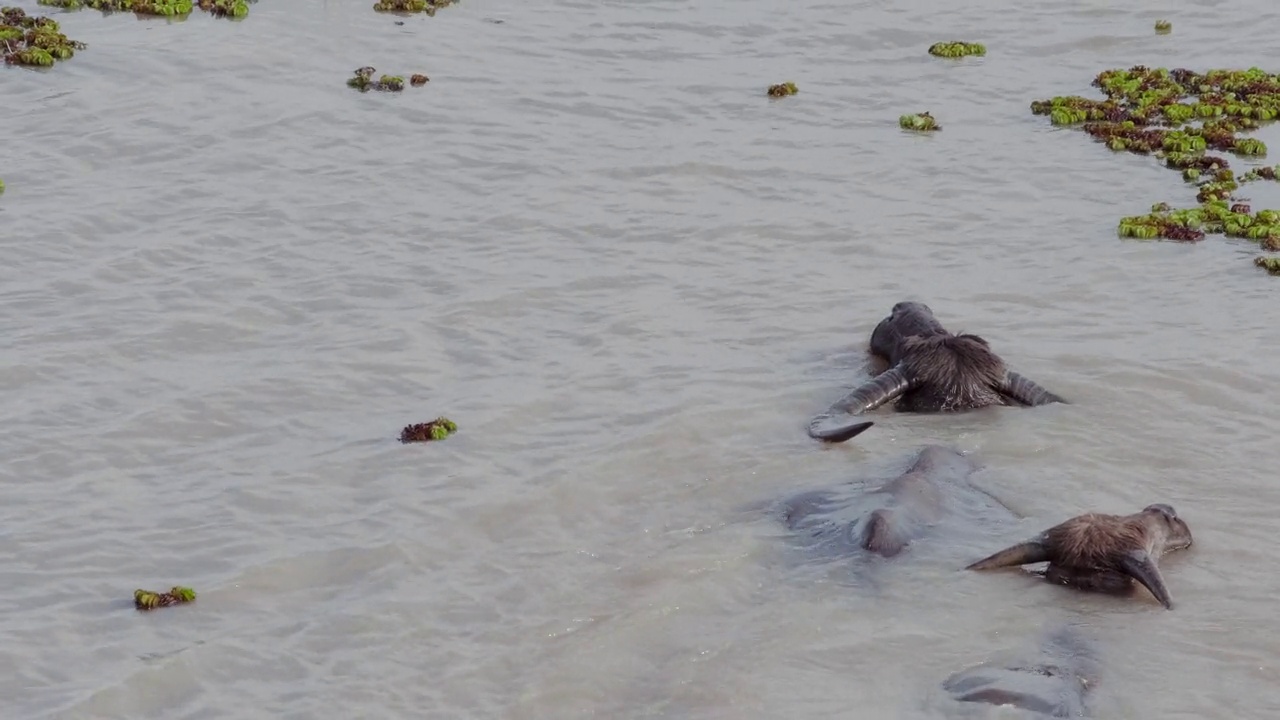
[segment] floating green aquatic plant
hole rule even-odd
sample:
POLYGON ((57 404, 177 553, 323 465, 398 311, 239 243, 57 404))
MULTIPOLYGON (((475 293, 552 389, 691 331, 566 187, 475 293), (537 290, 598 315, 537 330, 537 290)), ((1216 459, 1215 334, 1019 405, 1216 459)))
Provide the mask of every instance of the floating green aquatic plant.
POLYGON ((937 123, 935 119, 928 111, 916 114, 902 115, 899 120, 900 127, 907 130, 920 131, 935 131, 943 129, 937 123))
POLYGON ((402 431, 400 438, 402 443, 419 442, 442 440, 457 431, 457 425, 443 416, 432 421, 406 426, 402 431))
POLYGON ((248 14, 250 5, 257 0, 38 0, 39 4, 58 7, 70 10, 89 8, 109 13, 114 12, 132 12, 141 16, 178 17, 188 15, 197 7, 218 17, 242 18, 248 14))
POLYGON ((373 9, 378 12, 411 13, 423 12, 430 16, 434 16, 436 10, 456 3, 458 0, 381 0, 373 5, 373 9))
POLYGON ((1158 20, 1155 24, 1155 32, 1158 34, 1169 34, 1172 30, 1172 23, 1166 20, 1158 20))
POLYGON ((1118 233, 1123 237, 1196 241, 1210 233, 1257 240, 1265 247, 1280 247, 1280 225, 1269 209, 1252 216, 1246 203, 1230 203, 1241 182, 1277 179, 1277 167, 1259 167, 1237 176, 1225 158, 1207 153, 1216 150, 1247 157, 1266 155, 1267 147, 1259 140, 1239 135, 1276 119, 1280 111, 1280 76, 1257 69, 1195 71, 1139 66, 1102 71, 1092 82, 1106 97, 1098 100, 1073 95, 1032 102, 1032 113, 1047 116, 1054 125, 1078 125, 1085 133, 1115 151, 1156 155, 1167 168, 1179 171, 1186 182, 1195 183, 1198 208, 1174 210, 1160 203, 1148 215, 1125 217, 1119 222, 1118 233))
POLYGON ((1257 256, 1254 261, 1255 266, 1263 268, 1271 275, 1276 276, 1280 276, 1280 256, 1257 256))
POLYGON ((51 6, 71 10, 89 8, 107 12, 133 12, 139 15, 170 16, 180 16, 188 14, 193 10, 192 0, 37 0, 40 5, 51 6))
MULTIPOLYGON (((381 75, 378 80, 373 80, 373 75, 376 70, 372 67, 363 67, 354 71, 353 77, 348 79, 347 85, 363 92, 370 90, 389 91, 400 91, 404 90, 405 80, 403 76, 381 75)), ((417 74, 411 77, 411 84, 418 86, 426 83, 428 79, 425 75, 417 74)))
POLYGON ((770 86, 767 91, 767 95, 771 97, 784 97, 794 95, 798 93, 798 88, 794 82, 786 82, 770 86))
POLYGON ((1256 168, 1250 170, 1238 178, 1238 182, 1248 182, 1262 179, 1273 180, 1277 180, 1277 170, 1280 170, 1280 166, 1272 167, 1263 166, 1256 168))
POLYGON ((46 17, 28 16, 22 9, 13 7, 1 7, 0 12, 0 49, 7 64, 50 67, 57 61, 71 58, 76 51, 86 47, 84 43, 71 40, 61 33, 58 23, 46 17))
POLYGON ((194 589, 178 586, 174 586, 169 592, 161 593, 140 589, 136 590, 134 596, 136 609, 145 611, 168 606, 193 602, 197 598, 194 589))
POLYGON ((1229 204, 1218 197, 1204 200, 1197 208, 1172 209, 1165 203, 1156 204, 1149 215, 1121 218, 1117 233, 1122 237, 1145 239, 1161 238, 1180 241, 1197 241, 1203 239, 1208 232, 1258 241, 1266 249, 1280 249, 1280 210, 1261 210, 1253 214, 1249 205, 1243 203, 1229 204))
POLYGON ((5 184, 4 184, 3 180, 0 180, 0 194, 4 193, 5 188, 5 184))
POLYGON ((249 3, 257 0, 198 0, 198 4, 201 9, 210 13, 215 17, 243 18, 249 13, 249 3))
POLYGON ((932 55, 949 58, 957 58, 967 56, 985 56, 985 45, 960 41, 951 41, 949 42, 938 42, 929 47, 928 52, 932 55))

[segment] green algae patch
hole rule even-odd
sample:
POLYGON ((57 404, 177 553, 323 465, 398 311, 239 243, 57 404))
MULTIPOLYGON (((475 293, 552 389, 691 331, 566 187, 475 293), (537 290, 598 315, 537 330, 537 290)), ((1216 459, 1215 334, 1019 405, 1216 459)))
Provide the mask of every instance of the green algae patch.
POLYGON ((1163 166, 1179 172, 1183 181, 1194 188, 1197 206, 1178 209, 1159 202, 1148 215, 1122 217, 1116 230, 1120 237, 1196 242, 1211 233, 1257 241, 1264 249, 1280 249, 1280 213, 1269 209, 1255 213, 1235 195, 1242 183, 1277 179, 1277 167, 1259 166, 1237 175, 1222 152, 1251 159, 1267 154, 1266 144, 1245 134, 1275 120, 1280 113, 1280 76, 1257 69, 1196 71, 1136 66, 1103 71, 1091 83, 1105 94, 1104 100, 1066 95, 1030 103, 1033 114, 1049 116, 1050 124, 1077 128, 1112 151, 1156 157, 1163 166))
POLYGON ((937 124, 936 119, 928 112, 904 115, 900 116, 899 124, 902 129, 922 132, 942 130, 941 126, 937 124))
MULTIPOLYGON (((405 80, 404 76, 381 75, 378 79, 374 79, 375 68, 366 66, 354 71, 353 76, 347 80, 347 85, 363 92, 371 90, 398 92, 404 90, 405 80)), ((417 86, 425 85, 429 78, 423 74, 414 74, 410 79, 410 84, 417 86)))
POLYGON ((440 417, 432 421, 405 426, 399 438, 402 443, 422 442, 443 440, 457 431, 457 424, 444 417, 440 417))
POLYGON ((374 11, 383 12, 408 14, 413 13, 424 13, 430 16, 434 16, 436 10, 456 4, 457 0, 381 0, 373 5, 374 11))
POLYGON ((72 58, 76 51, 87 47, 84 43, 71 40, 61 33, 57 22, 45 17, 29 16, 20 8, 2 7, 0 11, 0 48, 6 64, 39 67, 52 67, 55 62, 72 58))
POLYGON ((986 52, 985 45, 961 41, 937 42, 928 48, 929 54, 940 57, 949 58, 958 58, 968 56, 984 56, 986 52))
POLYGON ((1257 256, 1254 261, 1255 266, 1263 268, 1272 276, 1280 276, 1280 256, 1257 256))
POLYGON ((1168 34, 1172 32, 1172 23, 1166 20, 1160 20, 1155 23, 1155 32, 1158 34, 1168 34))
POLYGON ((0 180, 0 195, 1 193, 2 195, 5 190, 5 185, 3 181, 4 180, 0 180))
POLYGON ((798 93, 798 86, 793 82, 786 82, 770 86, 767 90, 768 97, 783 97, 792 96, 798 93))
POLYGON ((135 607, 139 610, 146 611, 169 606, 194 602, 196 595, 194 590, 187 587, 175 586, 168 592, 163 593, 139 589, 134 592, 135 607))

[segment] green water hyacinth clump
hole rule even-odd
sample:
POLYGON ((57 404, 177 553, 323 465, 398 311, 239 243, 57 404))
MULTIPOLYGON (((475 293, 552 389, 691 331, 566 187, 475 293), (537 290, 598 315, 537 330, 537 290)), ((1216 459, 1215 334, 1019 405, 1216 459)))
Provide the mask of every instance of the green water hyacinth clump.
POLYGON ((1122 218, 1117 230, 1122 237, 1195 241, 1211 233, 1256 240, 1265 248, 1274 245, 1280 249, 1280 228, 1268 219, 1249 214, 1245 205, 1229 205, 1241 182, 1277 179, 1277 167, 1258 167, 1237 177, 1224 157, 1212 153, 1230 153, 1247 158, 1266 155, 1267 145, 1258 139, 1242 136, 1280 117, 1280 75, 1258 69, 1194 71, 1136 66, 1099 72, 1092 84, 1103 92, 1103 99, 1063 96, 1031 102, 1031 113, 1047 116, 1053 125, 1079 127, 1087 135, 1116 151, 1155 156, 1195 187, 1200 208, 1185 210, 1154 209, 1149 215, 1122 218))
POLYGON ((1173 209, 1166 203, 1157 203, 1148 215, 1121 218, 1117 231, 1121 237, 1141 239, 1164 239, 1193 242, 1203 239, 1206 234, 1220 234, 1257 241, 1266 250, 1280 250, 1280 211, 1267 209, 1252 213, 1249 206, 1242 203, 1231 204, 1217 197, 1205 200, 1197 208, 1173 209))
POLYGON ((951 41, 949 42, 938 42, 928 48, 929 54, 940 57, 957 58, 968 56, 985 56, 985 45, 961 41, 951 41))
POLYGON ((794 95, 798 93, 798 86, 793 82, 786 82, 769 86, 766 93, 770 97, 785 97, 794 95))
POLYGON ((191 13, 194 7, 192 0, 38 0, 41 5, 52 6, 70 10, 88 8, 106 12, 132 12, 138 15, 148 15, 166 17, 183 16, 191 13))
POLYGON ((1275 120, 1280 112, 1280 77, 1255 68, 1245 71, 1214 70, 1201 74, 1188 70, 1152 69, 1137 65, 1129 70, 1110 70, 1100 73, 1092 83, 1108 96, 1102 100, 1073 96, 1063 96, 1032 102, 1032 113, 1049 116, 1052 123, 1058 125, 1082 124, 1086 133, 1116 149, 1147 154, 1162 149, 1194 152, 1202 141, 1208 148, 1244 155, 1261 155, 1266 153, 1265 144, 1255 139, 1237 137, 1238 133, 1258 128, 1261 123, 1275 120), (1182 132, 1166 147, 1164 136, 1174 131, 1182 132), (1111 142, 1120 135, 1125 143, 1111 142), (1199 137, 1203 140, 1191 140, 1187 136, 1199 137), (1204 121, 1197 127, 1189 123, 1204 121))
POLYGON ((1119 236, 1140 239, 1151 239, 1162 238, 1190 242, 1194 242, 1203 239, 1205 234, 1201 228, 1205 223, 1205 215, 1202 209, 1173 210, 1166 204, 1157 204, 1148 215, 1122 218, 1118 230, 1119 236))
POLYGON ((134 592, 135 608, 145 611, 168 606, 193 602, 197 598, 194 590, 187 587, 175 586, 168 592, 163 593, 139 589, 134 592))
POLYGON ((249 11, 249 5, 257 0, 199 0, 198 5, 203 10, 211 13, 214 17, 241 18, 245 17, 249 11))
POLYGON ((257 0, 38 0, 39 4, 58 7, 70 10, 88 8, 108 13, 117 12, 132 12, 140 16, 179 17, 189 15, 196 7, 217 17, 242 18, 248 14, 250 5, 257 0))
POLYGON ((937 131, 943 129, 937 123, 934 117, 928 112, 921 112, 923 113, 904 115, 900 116, 899 123, 900 127, 907 130, 918 131, 937 131))
POLYGON ((1160 20, 1155 23, 1155 30, 1157 34, 1169 34, 1172 30, 1172 23, 1166 20, 1160 20))
POLYGON ((1280 276, 1280 256, 1257 256, 1254 261, 1255 266, 1263 268, 1271 275, 1276 276, 1280 276))
POLYGON ((373 5, 374 10, 380 12, 407 13, 425 13, 430 16, 434 16, 436 10, 456 3, 458 0, 381 0, 373 5))
POLYGON ((444 417, 440 417, 432 421, 406 426, 402 431, 400 438, 402 443, 435 441, 442 440, 457 431, 457 425, 452 421, 444 417))
POLYGON ((28 16, 22 9, 13 7, 1 7, 0 12, 0 49, 6 64, 42 67, 51 67, 55 62, 72 58, 76 51, 86 47, 84 43, 71 40, 61 33, 58 23, 46 17, 28 16))
MULTIPOLYGON (((376 70, 371 67, 364 67, 354 71, 353 77, 348 79, 347 85, 364 93, 370 90, 387 91, 400 91, 404 89, 405 81, 403 76, 382 75, 377 81, 373 80, 373 75, 376 70)), ((426 75, 414 75, 413 78, 420 78, 421 82, 414 81, 415 86, 426 83, 426 75)))
POLYGON ((1242 175, 1238 178, 1239 182, 1249 182, 1263 179, 1272 180, 1277 180, 1277 171, 1280 171, 1280 166, 1270 167, 1265 166, 1252 169, 1242 175))

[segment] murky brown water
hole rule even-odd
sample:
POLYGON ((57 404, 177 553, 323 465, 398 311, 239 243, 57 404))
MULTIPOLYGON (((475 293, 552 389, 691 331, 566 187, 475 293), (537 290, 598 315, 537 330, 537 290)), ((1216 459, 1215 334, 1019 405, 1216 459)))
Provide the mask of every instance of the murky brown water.
MULTIPOLYGON (((1088 91, 1099 69, 1132 65, 1277 68, 1276 10, 1268 3, 967 2, 936 10, 900 3, 474 1, 397 26, 362 3, 263 0, 241 24, 198 16, 178 25, 86 12, 59 18, 90 49, 47 73, 1 68, 1 327, 0 714, 7 718, 933 718, 951 711, 936 688, 950 672, 1022 643, 1049 621, 1083 618, 1098 635, 1106 676, 1096 695, 1103 717, 1262 718, 1280 713, 1280 641, 1275 640, 1280 489, 1275 482, 1276 283, 1249 263, 1257 245, 1214 237, 1196 245, 1119 241, 1115 221, 1159 201, 1191 201, 1178 176, 1147 159, 1113 154, 1028 112, 1031 99, 1088 91), (850 584, 841 562, 801 561, 775 522, 741 508, 814 487, 892 474, 926 441, 977 451, 988 468, 974 478, 1027 518, 972 545, 917 549, 872 592, 850 584), (804 423, 862 377, 862 351, 874 322, 902 298, 926 300, 949 328, 983 333, 1016 369, 1073 400, 1073 405, 928 418, 882 413, 875 428, 848 445, 824 449, 805 437, 804 423), (1177 608, 1072 593, 1011 575, 962 573, 964 563, 1082 511, 1131 512, 1157 500, 1174 504, 1192 526, 1198 545, 1162 564, 1177 608), (348 91, 343 80, 360 64, 433 78, 397 96, 348 91), (143 615, 129 608, 134 587, 196 586, 197 605, 143 615), (399 446, 398 428, 445 413, 462 427, 447 443, 399 446), (987 58, 949 63, 924 54, 934 40, 982 40, 987 58), (899 132, 898 115, 930 109, 945 129, 927 138, 899 132), (769 102, 765 85, 796 80, 798 97, 769 102), (1152 33, 1157 17, 1173 20, 1173 36, 1152 33)), ((1256 208, 1280 202, 1280 190, 1250 186, 1256 208)))

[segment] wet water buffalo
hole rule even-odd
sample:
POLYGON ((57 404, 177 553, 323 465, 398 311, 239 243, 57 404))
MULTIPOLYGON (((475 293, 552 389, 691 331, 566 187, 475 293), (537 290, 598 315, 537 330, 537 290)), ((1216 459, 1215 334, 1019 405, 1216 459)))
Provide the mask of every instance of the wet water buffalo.
POLYGON ((904 472, 877 488, 852 492, 821 490, 799 494, 783 502, 780 514, 784 524, 810 545, 818 545, 835 554, 867 553, 890 558, 900 553, 912 543, 938 533, 942 529, 981 521, 1010 522, 1017 517, 996 499, 970 482, 970 476, 981 467, 973 459, 945 446, 931 445, 920 450, 911 465, 904 472))
POLYGON ((1098 682, 1099 664, 1090 640, 1079 626, 1072 624, 1053 625, 1033 647, 1006 652, 1007 657, 991 661, 954 673, 943 682, 943 687, 954 701, 1016 707, 1024 711, 1023 716, 1030 718, 1073 718, 1090 716, 1089 695, 1098 682))
POLYGON ((970 334, 954 335, 943 328, 926 304, 914 302, 899 302, 874 330, 870 342, 870 351, 888 362, 889 368, 853 391, 811 421, 808 431, 811 437, 828 442, 845 442, 875 424, 858 416, 895 399, 897 410, 911 412, 939 412, 960 411, 996 405, 1033 406, 1066 401, 1029 379, 1010 370, 982 337, 970 334))
POLYGON ((1191 547, 1192 536, 1188 526, 1169 504, 1151 504, 1138 513, 1123 516, 1093 513, 1077 516, 1049 529, 1032 539, 1005 549, 969 565, 967 569, 980 570, 1048 562, 1044 577, 1049 581, 1085 590, 1119 594, 1132 593, 1134 580, 1142 584, 1167 609, 1172 609, 1172 601, 1158 566, 1158 560, 1164 553, 1191 547))

